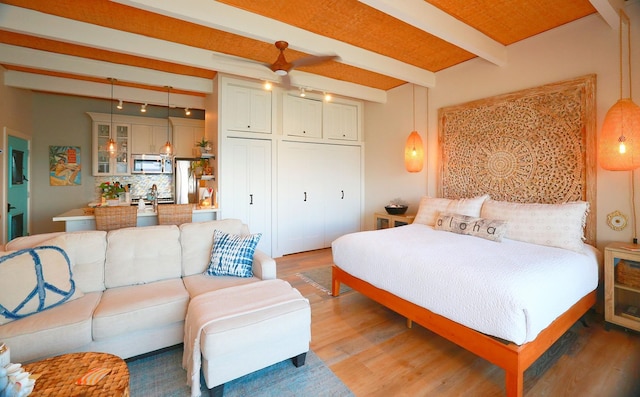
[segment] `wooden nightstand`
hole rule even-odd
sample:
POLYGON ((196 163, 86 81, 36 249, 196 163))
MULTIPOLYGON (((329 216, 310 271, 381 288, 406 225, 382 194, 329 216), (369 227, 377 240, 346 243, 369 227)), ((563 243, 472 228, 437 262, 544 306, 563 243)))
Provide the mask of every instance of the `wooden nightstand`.
POLYGON ((376 212, 374 215, 374 225, 375 229, 383 229, 387 228, 407 225, 412 223, 416 215, 390 215, 386 213, 376 212))
POLYGON ((605 249, 604 276, 605 282, 605 319, 607 322, 631 329, 636 331, 640 331, 640 286, 624 284, 616 274, 616 267, 624 263, 628 266, 630 265, 637 266, 637 271, 640 272, 640 251, 634 251, 622 248, 624 246, 631 246, 631 244, 615 242, 608 245, 605 249), (629 313, 631 312, 636 312, 638 317, 629 313))

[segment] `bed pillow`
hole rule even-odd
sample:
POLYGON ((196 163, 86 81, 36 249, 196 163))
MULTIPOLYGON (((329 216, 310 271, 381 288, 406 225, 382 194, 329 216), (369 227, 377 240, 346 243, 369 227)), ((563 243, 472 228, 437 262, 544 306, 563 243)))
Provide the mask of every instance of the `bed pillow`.
POLYGON ((82 297, 83 293, 75 287, 75 283, 72 277, 71 265, 68 256, 64 250, 57 246, 40 246, 38 247, 9 252, 0 258, 0 325, 22 318, 59 305, 65 302, 82 297))
POLYGON ((242 235, 228 234, 216 229, 214 232, 214 239, 210 264, 205 274, 213 276, 222 276, 253 277, 252 266, 254 253, 257 245, 261 237, 261 234, 242 235))
POLYGON ((504 235, 507 229, 507 221, 479 218, 453 213, 441 212, 436 218, 435 229, 440 230, 487 239, 492 241, 501 242, 504 235))
POLYGON ((435 226, 436 218, 440 212, 448 212, 475 217, 479 217, 482 205, 489 197, 489 195, 483 195, 479 197, 459 199, 456 200, 443 198, 435 198, 426 196, 421 199, 418 211, 413 223, 424 224, 430 226, 435 226))
POLYGON ((535 204, 515 203, 500 201, 488 200, 482 205, 481 216, 487 218, 498 218, 508 221, 509 227, 504 237, 510 239, 536 244, 562 248, 582 252, 584 243, 584 228, 589 207, 586 201, 578 201, 559 204, 535 204))

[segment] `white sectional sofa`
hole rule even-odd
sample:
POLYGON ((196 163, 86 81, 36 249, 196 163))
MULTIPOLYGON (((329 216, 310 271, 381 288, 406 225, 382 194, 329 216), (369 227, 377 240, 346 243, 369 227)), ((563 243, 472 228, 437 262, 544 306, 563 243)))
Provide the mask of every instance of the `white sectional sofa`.
POLYGON ((223 220, 184 224, 180 226, 155 226, 120 229, 108 233, 100 231, 66 232, 29 236, 16 239, 6 245, 5 250, 10 251, 39 246, 60 246, 68 255, 72 268, 73 280, 83 296, 29 316, 0 325, 0 340, 10 347, 12 362, 27 362, 68 352, 89 351, 106 352, 127 358, 183 342, 185 316, 190 299, 205 292, 277 277, 275 260, 257 249, 253 259, 253 277, 215 276, 204 276, 211 257, 214 229, 233 234, 249 234, 248 227, 238 220, 223 220))

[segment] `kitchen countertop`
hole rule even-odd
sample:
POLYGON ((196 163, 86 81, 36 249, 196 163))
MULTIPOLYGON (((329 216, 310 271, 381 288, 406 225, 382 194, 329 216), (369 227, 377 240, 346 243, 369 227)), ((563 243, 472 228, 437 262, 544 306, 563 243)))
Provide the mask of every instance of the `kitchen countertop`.
MULTIPOLYGON (((53 221, 60 221, 83 220, 92 220, 96 217, 92 214, 85 214, 85 209, 81 208, 78 208, 67 211, 52 218, 53 221)), ((217 212, 220 210, 214 207, 194 207, 193 214, 204 213, 208 213, 217 212)), ((157 213, 153 211, 151 207, 146 207, 144 211, 138 211, 138 217, 148 217, 157 216, 157 213)))

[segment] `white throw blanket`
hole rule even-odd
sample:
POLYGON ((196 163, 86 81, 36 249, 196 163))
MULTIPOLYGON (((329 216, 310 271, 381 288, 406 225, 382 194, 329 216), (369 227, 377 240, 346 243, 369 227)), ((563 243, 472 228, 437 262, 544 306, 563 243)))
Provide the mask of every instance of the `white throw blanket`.
POLYGON ((185 321, 184 340, 184 348, 182 364, 187 373, 187 383, 191 388, 191 397, 200 397, 201 344, 200 339, 202 331, 206 326, 214 322, 245 315, 262 310, 285 304, 294 300, 306 300, 285 281, 278 279, 262 281, 204 293, 195 297, 190 301, 185 321))

